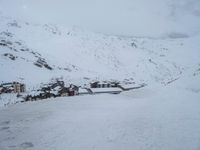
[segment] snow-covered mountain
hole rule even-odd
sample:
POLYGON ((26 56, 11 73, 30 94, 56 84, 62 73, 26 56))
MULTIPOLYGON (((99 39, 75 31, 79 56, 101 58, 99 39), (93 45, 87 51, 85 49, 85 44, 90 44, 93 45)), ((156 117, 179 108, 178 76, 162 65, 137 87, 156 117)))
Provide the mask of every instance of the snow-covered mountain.
POLYGON ((191 70, 190 75, 192 76, 199 69, 200 61, 199 44, 200 36, 187 37, 183 38, 176 38, 176 35, 170 38, 154 39, 156 38, 140 38, 120 36, 110 36, 98 33, 89 32, 76 27, 72 28, 65 28, 61 26, 50 24, 39 24, 21 21, 11 18, 0 16, 0 69, 2 73, 0 78, 1 82, 16 81, 24 82, 29 86, 33 86, 42 82, 47 82, 53 78, 62 78, 67 81, 74 83, 83 84, 89 79, 110 80, 112 79, 119 80, 129 79, 138 82, 153 83, 151 82, 166 83, 179 78, 185 74, 189 70, 191 70))

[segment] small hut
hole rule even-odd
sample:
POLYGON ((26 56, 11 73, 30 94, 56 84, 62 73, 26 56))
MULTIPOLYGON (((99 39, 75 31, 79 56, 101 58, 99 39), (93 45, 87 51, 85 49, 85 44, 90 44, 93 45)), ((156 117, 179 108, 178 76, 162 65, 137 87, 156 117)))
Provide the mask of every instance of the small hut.
POLYGON ((58 93, 59 96, 68 96, 69 94, 68 93, 69 89, 65 87, 63 87, 58 93))

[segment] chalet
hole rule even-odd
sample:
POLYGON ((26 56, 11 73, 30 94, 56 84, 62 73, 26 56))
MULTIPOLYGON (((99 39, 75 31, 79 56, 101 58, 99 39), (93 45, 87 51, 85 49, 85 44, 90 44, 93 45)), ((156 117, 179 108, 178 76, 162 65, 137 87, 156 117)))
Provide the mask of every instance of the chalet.
POLYGON ((30 94, 26 96, 25 100, 28 101, 32 101, 40 99, 42 99, 42 92, 40 91, 31 91, 33 92, 29 93, 30 94))
POLYGON ((53 89, 57 87, 64 87, 64 81, 58 81, 60 80, 56 81, 56 83, 54 83, 51 85, 51 89, 52 87, 53 89))
POLYGON ((69 89, 65 87, 61 88, 58 92, 58 96, 68 96, 69 94, 68 95, 69 91, 68 93, 69 89))
POLYGON ((78 95, 79 87, 78 87, 74 85, 72 83, 68 89, 68 96, 73 96, 78 95))
POLYGON ((90 84, 90 88, 109 88, 118 87, 118 84, 120 83, 116 82, 110 82, 102 81, 104 82, 94 81, 96 82, 91 82, 90 84))
POLYGON ((41 89, 38 91, 42 91, 42 92, 47 94, 50 93, 55 96, 61 96, 64 92, 65 88, 64 85, 64 81, 56 81, 55 83, 51 83, 42 85, 41 89))
POLYGON ((99 86, 99 82, 97 81, 93 82, 90 83, 90 88, 98 88, 99 86))
POLYGON ((2 84, 1 85, 1 90, 2 88, 1 93, 13 93, 14 91, 13 83, 4 83, 2 84))

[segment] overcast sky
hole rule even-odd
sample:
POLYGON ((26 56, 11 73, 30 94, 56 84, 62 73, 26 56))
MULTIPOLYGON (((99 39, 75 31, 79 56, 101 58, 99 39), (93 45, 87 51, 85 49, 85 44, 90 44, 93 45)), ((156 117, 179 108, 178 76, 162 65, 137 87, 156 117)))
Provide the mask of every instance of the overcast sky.
POLYGON ((200 31, 200 0, 0 0, 0 11, 2 15, 18 18, 22 20, 34 22, 45 23, 52 23, 59 24, 67 26, 72 26, 74 25, 91 30, 108 34, 122 35, 129 36, 150 36, 154 37, 163 36, 167 34, 175 33, 180 34, 192 35, 200 31))

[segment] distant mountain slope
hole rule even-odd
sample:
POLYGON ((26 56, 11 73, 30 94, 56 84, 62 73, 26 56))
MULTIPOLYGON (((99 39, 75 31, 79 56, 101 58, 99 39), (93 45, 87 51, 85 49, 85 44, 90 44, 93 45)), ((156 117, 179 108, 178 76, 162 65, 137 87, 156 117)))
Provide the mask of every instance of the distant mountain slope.
POLYGON ((49 24, 37 24, 15 20, 11 18, 0 17, 0 73, 1 71, 0 82, 12 81, 13 80, 22 81, 31 86, 42 82, 46 82, 54 78, 64 78, 64 80, 81 84, 85 82, 85 79, 93 79, 97 78, 101 80, 105 80, 114 79, 118 80, 131 79, 135 81, 149 83, 153 82, 166 83, 170 81, 181 77, 181 75, 191 68, 195 71, 190 74, 195 73, 196 66, 200 65, 199 41, 200 37, 196 37, 173 39, 158 39, 138 38, 114 36, 109 36, 81 30, 78 28, 70 28, 68 29, 60 26, 49 24))

